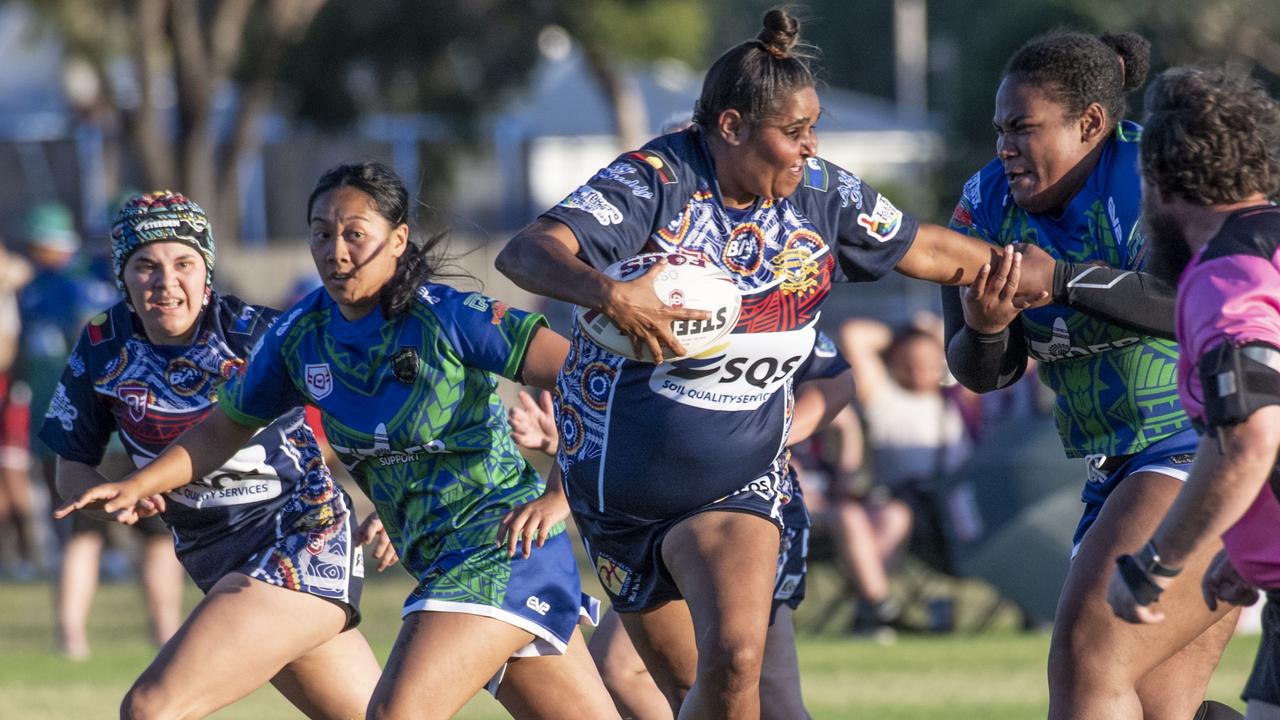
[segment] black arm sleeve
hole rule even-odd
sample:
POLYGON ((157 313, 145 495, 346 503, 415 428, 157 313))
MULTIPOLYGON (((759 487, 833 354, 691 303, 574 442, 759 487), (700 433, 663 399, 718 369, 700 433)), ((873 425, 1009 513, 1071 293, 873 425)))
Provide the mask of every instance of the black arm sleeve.
POLYGON ((1176 288, 1150 274, 1119 269, 1103 265, 1060 262, 1055 266, 1053 286, 1054 301, 1063 304, 1097 318, 1151 336, 1173 340, 1176 288))
POLYGON ((952 373, 961 384, 972 391, 982 393, 1006 387, 1020 378, 1025 371, 1028 357, 1020 319, 1001 332, 989 335, 976 332, 965 324, 959 288, 945 286, 941 288, 947 363, 952 373))

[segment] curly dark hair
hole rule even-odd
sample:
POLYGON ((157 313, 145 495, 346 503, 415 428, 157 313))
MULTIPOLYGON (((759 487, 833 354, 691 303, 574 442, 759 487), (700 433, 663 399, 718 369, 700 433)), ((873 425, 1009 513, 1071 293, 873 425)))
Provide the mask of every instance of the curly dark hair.
MULTIPOLYGON (((364 192, 373 200, 379 214, 394 227, 410 224, 410 197, 402 181, 392 169, 377 160, 359 163, 339 165, 326 171, 317 182, 308 199, 307 214, 309 221, 314 204, 321 195, 338 187, 349 186, 364 192)), ((445 260, 437 255, 447 234, 441 233, 424 240, 411 237, 403 254, 397 259, 394 275, 382 288, 380 294, 380 307, 384 319, 392 319, 408 310, 419 287, 437 275, 445 260)))
POLYGON ((1032 38, 1013 55, 1005 67, 1003 77, 1030 84, 1043 90, 1050 100, 1064 107, 1069 118, 1078 118, 1091 103, 1097 102, 1106 109, 1110 126, 1114 127, 1127 113, 1127 94, 1143 85, 1150 68, 1150 43, 1140 35, 1130 32, 1097 36, 1076 31, 1058 29, 1032 38))
POLYGON ((694 106, 693 123, 711 131, 723 111, 737 109, 747 122, 753 123, 772 112, 780 98, 789 93, 817 85, 810 63, 811 56, 797 49, 800 23, 785 10, 774 7, 763 18, 763 28, 756 38, 745 42, 727 51, 718 58, 706 74, 700 96, 694 106))
POLYGON ((1280 106, 1257 81, 1242 71, 1229 68, 1176 67, 1163 72, 1152 84, 1145 96, 1146 121, 1141 146, 1143 177, 1161 192, 1200 205, 1230 204, 1259 193, 1272 198, 1280 189, 1280 106))

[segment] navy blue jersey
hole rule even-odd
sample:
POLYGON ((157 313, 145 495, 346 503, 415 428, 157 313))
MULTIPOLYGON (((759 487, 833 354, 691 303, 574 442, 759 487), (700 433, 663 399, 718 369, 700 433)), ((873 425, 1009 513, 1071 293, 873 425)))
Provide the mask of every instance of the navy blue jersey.
MULTIPOLYGON (((219 387, 242 368, 252 346, 269 328, 278 311, 244 303, 237 298, 215 294, 201 317, 193 342, 186 346, 158 346, 148 340, 139 320, 123 301, 91 320, 80 335, 46 415, 40 437, 62 458, 95 466, 100 463, 111 434, 116 431, 136 467, 144 466, 215 407, 219 387)), ((280 527, 289 527, 298 516, 312 511, 340 493, 322 460, 313 434, 305 422, 299 406, 262 430, 217 471, 166 493, 165 521, 175 530, 177 554, 193 577, 219 577, 245 558, 203 557, 202 549, 221 556, 228 547, 217 542, 234 536, 234 544, 250 553, 271 543, 280 527)))
POLYGON ((675 517, 736 491, 751 479, 768 476, 777 485, 787 470, 783 446, 789 426, 795 374, 814 354, 820 310, 832 282, 874 280, 895 267, 914 239, 919 224, 850 172, 815 157, 806 163, 802 185, 789 198, 759 200, 747 211, 729 213, 723 204, 711 159, 700 131, 696 128, 656 139, 637 152, 625 153, 543 216, 569 226, 581 246, 580 258, 597 269, 643 252, 679 253, 699 258, 733 276, 744 299, 739 321, 725 346, 701 356, 656 365, 628 360, 596 346, 575 328, 570 354, 558 380, 557 420, 563 439, 559 458, 569 490, 598 508, 643 520, 675 517))

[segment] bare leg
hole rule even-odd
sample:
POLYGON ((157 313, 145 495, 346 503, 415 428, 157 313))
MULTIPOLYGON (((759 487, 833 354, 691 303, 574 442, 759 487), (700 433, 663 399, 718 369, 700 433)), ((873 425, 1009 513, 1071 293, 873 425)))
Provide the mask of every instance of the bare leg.
POLYGON ((151 536, 144 539, 140 579, 146 600, 153 641, 160 647, 176 633, 181 621, 181 607, 185 573, 174 552, 172 539, 167 536, 151 536))
POLYGON ((338 720, 363 717, 381 673, 377 660, 363 635, 357 630, 349 630, 339 634, 298 658, 290 662, 270 680, 274 687, 309 718, 331 718, 338 720))
POLYGON ((617 614, 632 645, 639 654, 652 679, 666 698, 672 713, 677 714, 696 678, 698 651, 695 641, 694 627, 687 603, 674 600, 642 612, 617 614))
MULTIPOLYGON (((238 700, 277 676, 285 666, 332 640, 347 622, 344 609, 321 598, 267 584, 234 572, 220 579, 134 684, 122 703, 121 717, 130 720, 145 718, 183 719, 203 717, 238 700)), ((343 683, 347 677, 362 678, 377 670, 367 666, 368 656, 352 655, 318 673, 329 678, 328 682, 343 683)), ((353 685, 351 692, 367 696, 373 687, 353 685)), ((341 717, 335 708, 312 717, 341 717)))
POLYGON ((565 654, 536 657, 511 658, 496 697, 512 716, 521 720, 553 720, 568 716, 588 718, 618 718, 618 713, 592 661, 581 633, 575 628, 565 654))
POLYGON ((1234 624, 1235 612, 1224 607, 1210 614, 1201 598, 1199 584, 1189 579, 1200 577, 1220 545, 1211 546, 1187 560, 1184 571, 1187 581, 1177 583, 1159 600, 1168 618, 1158 625, 1135 626, 1116 619, 1106 602, 1106 591, 1116 556, 1136 549, 1149 538, 1182 486, 1178 480, 1158 473, 1139 473, 1125 479, 1109 497, 1098 518, 1084 538, 1070 570, 1060 598, 1049 657, 1050 720, 1141 720, 1184 720, 1193 716, 1202 699, 1208 679, 1234 624))
POLYGON ((843 501, 833 504, 833 527, 835 531, 837 556, 844 567, 846 575, 851 579, 864 600, 873 604, 886 600, 890 593, 889 579, 885 567, 885 557, 870 518, 862 504, 854 501, 843 501))
MULTIPOLYGON (((764 652, 779 543, 778 529, 764 517, 732 511, 708 511, 684 520, 669 531, 662 547, 663 560, 686 599, 697 640, 697 676, 677 716, 681 718, 754 718, 759 716, 759 678, 764 652)), ((633 633, 638 649, 642 646, 633 633)), ((628 632, 634 625, 627 623, 628 632)))
MULTIPOLYGON (((614 610, 610 608, 605 613, 588 643, 588 648, 605 685, 622 717, 636 720, 671 720, 673 716, 671 705, 652 677, 614 610)), ((690 661, 691 673, 684 690, 692 683, 692 669, 694 662, 690 661)))
POLYGON ((99 577, 99 562, 104 542, 103 536, 94 531, 85 531, 72 534, 64 549, 57 590, 57 621, 60 650, 68 657, 75 660, 88 659, 90 650, 87 634, 87 621, 99 577))
POLYGON ((791 608, 785 605, 779 607, 773 624, 769 627, 760 682, 761 716, 762 720, 808 720, 810 716, 804 706, 791 608))
MULTIPOLYGON (((513 653, 534 639, 530 633, 498 619, 460 613, 426 611, 413 613, 406 617, 369 706, 368 717, 372 720, 439 718, 451 718, 508 660, 513 653)), ((552 696, 565 689, 567 698, 595 698, 587 702, 585 717, 617 717, 612 704, 592 664, 579 635, 572 656, 551 656, 543 659, 564 661, 568 672, 588 670, 597 689, 584 691, 581 678, 563 687, 553 680, 539 689, 552 696)), ((553 672, 553 676, 563 679, 565 674, 553 672)), ((530 668, 535 671, 546 669, 542 665, 530 668)))
MULTIPOLYGON (((11 534, 14 551, 14 558, 21 567, 33 568, 37 560, 33 543, 32 528, 33 506, 29 478, 26 470, 0 464, 0 533, 11 534)), ((6 452, 6 448, 0 448, 0 456, 6 452)), ((8 541, 0 535, 0 544, 8 541)))

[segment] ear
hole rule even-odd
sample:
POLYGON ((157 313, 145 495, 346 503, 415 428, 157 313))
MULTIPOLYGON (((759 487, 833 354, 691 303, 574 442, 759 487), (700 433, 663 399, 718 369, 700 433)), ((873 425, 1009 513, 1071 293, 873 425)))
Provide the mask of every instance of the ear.
POLYGON ((747 124, 739 111, 735 109, 729 109, 722 112, 719 116, 716 129, 721 139, 728 144, 735 146, 740 144, 746 137, 747 124))
POLYGON ((1109 124, 1109 117, 1106 109, 1100 103, 1094 102, 1086 107, 1080 118, 1081 142, 1085 144, 1093 144, 1099 141, 1107 132, 1109 124))
POLYGON ((390 237, 392 257, 398 258, 403 255, 407 246, 409 234, 409 227, 407 223, 402 223, 394 228, 390 237))

